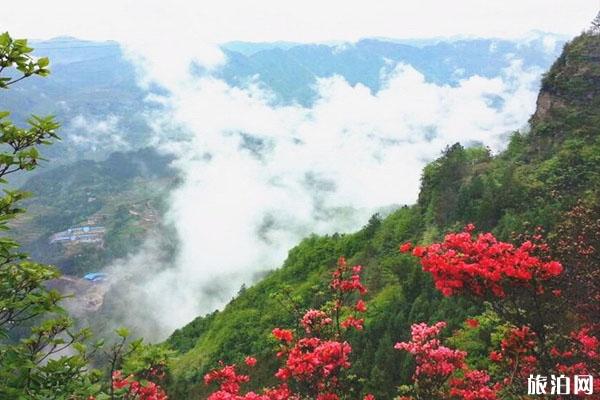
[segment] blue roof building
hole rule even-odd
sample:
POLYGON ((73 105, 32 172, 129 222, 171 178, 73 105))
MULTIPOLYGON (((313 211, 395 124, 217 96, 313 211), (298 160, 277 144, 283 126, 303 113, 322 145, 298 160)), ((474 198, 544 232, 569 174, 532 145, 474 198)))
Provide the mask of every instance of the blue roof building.
POLYGON ((108 275, 105 273, 89 273, 84 276, 84 279, 94 282, 102 281, 106 279, 108 275))

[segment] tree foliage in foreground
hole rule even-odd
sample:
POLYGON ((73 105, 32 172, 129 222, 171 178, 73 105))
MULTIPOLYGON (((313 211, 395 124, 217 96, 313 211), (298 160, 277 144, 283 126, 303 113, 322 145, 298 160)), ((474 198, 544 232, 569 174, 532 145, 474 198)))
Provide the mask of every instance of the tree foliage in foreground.
MULTIPOLYGON (((107 349, 102 349, 103 342, 89 344, 91 333, 88 329, 76 329, 74 322, 59 303, 66 297, 54 290, 49 290, 46 285, 48 281, 59 277, 59 271, 54 267, 31 261, 26 254, 20 252, 18 243, 6 234, 0 237, 0 398, 25 400, 52 399, 108 399, 135 398, 122 391, 115 389, 113 379, 102 379, 120 368, 139 375, 139 387, 152 387, 151 379, 157 379, 157 372, 170 353, 159 347, 144 345, 141 340, 127 341, 127 330, 119 330, 120 341, 107 349), (90 368, 92 357, 111 360, 106 374, 90 368)), ((9 174, 34 170, 40 161, 39 146, 52 144, 58 137, 56 132, 60 125, 51 117, 31 116, 25 128, 15 125, 9 118, 10 112, 0 110, 0 184, 6 187, 9 174)), ((0 35, 0 89, 7 89, 17 82, 34 75, 45 77, 50 73, 48 58, 35 58, 25 39, 14 39, 6 32, 0 35)), ((24 211, 17 203, 28 196, 25 192, 5 189, 0 201, 0 231, 9 231, 9 222, 24 211)))
MULTIPOLYGON (((89 331, 74 329, 73 322, 59 305, 62 295, 45 287, 47 281, 58 277, 59 273, 54 267, 33 262, 24 254, 19 251, 19 243, 7 236, 0 238, 0 332, 2 336, 0 348, 0 395, 7 398, 24 399, 53 398, 57 399, 70 398, 74 395, 86 395, 89 390, 93 390, 93 375, 86 375, 89 352, 83 342, 89 337, 89 331), (12 333, 20 328, 23 338, 16 340, 12 333)), ((8 111, 0 111, 0 184, 7 185, 6 177, 14 173, 33 170, 40 161, 38 146, 50 144, 58 138, 56 131, 60 125, 51 117, 32 116, 24 129, 11 122, 8 111)), ((24 39, 12 39, 7 32, 0 36, 0 73, 0 88, 7 89, 13 84, 33 75, 44 76, 49 74, 47 58, 34 58, 31 54, 32 50, 24 39)), ((0 230, 7 231, 9 222, 23 211, 17 203, 28 195, 24 192, 4 189, 4 194, 0 201, 0 230)))

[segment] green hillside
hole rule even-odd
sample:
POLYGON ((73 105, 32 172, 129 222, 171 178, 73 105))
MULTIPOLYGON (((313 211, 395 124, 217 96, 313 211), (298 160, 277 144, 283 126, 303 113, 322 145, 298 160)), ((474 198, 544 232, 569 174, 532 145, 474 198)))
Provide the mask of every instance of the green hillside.
MULTIPOLYGON (((459 144, 450 145, 438 159, 423 170, 421 191, 416 205, 399 209, 383 219, 375 216, 357 233, 307 238, 291 250, 283 266, 252 287, 245 289, 221 311, 199 318, 173 333, 167 342, 181 354, 173 363, 169 389, 174 399, 195 398, 207 394, 201 377, 219 362, 241 362, 247 354, 257 355, 259 362, 251 385, 260 386, 273 382, 273 344, 267 337, 274 326, 294 326, 295 316, 283 304, 292 301, 301 309, 321 306, 329 277, 338 256, 345 255, 350 263, 364 265, 369 305, 364 332, 353 339, 354 359, 352 367, 365 380, 358 383, 362 390, 372 393, 378 398, 394 398, 399 384, 407 383, 412 373, 410 356, 390 351, 396 341, 408 339, 410 327, 413 322, 447 320, 451 331, 457 329, 466 317, 480 314, 483 310, 463 299, 441 297, 413 258, 398 252, 398 245, 403 242, 429 243, 442 238, 445 232, 459 229, 471 221, 481 230, 491 230, 502 240, 510 240, 513 232, 527 232, 537 225, 543 226, 551 240, 566 212, 579 202, 592 206, 600 202, 600 36, 584 34, 571 42, 544 78, 536 112, 527 132, 514 132, 505 152, 492 156, 486 148, 465 148, 459 144)), ((484 354, 484 349, 469 349, 471 355, 484 354)))
POLYGON ((113 153, 104 161, 83 160, 39 172, 24 183, 22 189, 33 196, 22 204, 29 212, 13 222, 13 229, 22 240, 24 249, 35 259, 56 265, 66 274, 78 276, 101 269, 115 258, 122 257, 136 249, 146 236, 149 230, 159 228, 165 206, 164 199, 169 191, 177 182, 177 173, 168 165, 173 158, 158 153, 151 148, 134 151, 113 153), (101 241, 96 243, 50 243, 53 234, 82 226, 100 226, 106 229, 101 241))

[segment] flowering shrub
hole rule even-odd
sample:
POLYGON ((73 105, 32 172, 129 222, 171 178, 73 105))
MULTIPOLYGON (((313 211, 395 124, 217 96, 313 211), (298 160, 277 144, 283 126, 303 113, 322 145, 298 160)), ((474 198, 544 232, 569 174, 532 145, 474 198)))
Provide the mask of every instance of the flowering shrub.
POLYGON ((568 212, 562 222, 558 227, 552 248, 557 257, 563 261, 569 267, 566 272, 566 278, 563 283, 563 296, 576 315, 591 331, 593 335, 600 336, 600 283, 600 246, 600 205, 596 204, 592 207, 588 207, 581 201, 568 212))
POLYGON ((600 370, 600 342, 597 337, 591 335, 591 328, 585 327, 571 333, 568 340, 561 351, 558 346, 551 347, 551 355, 557 372, 568 376, 581 375, 591 375, 595 377, 594 387, 600 387, 600 382, 598 378, 600 370))
MULTIPOLYGON (((555 366, 549 370, 542 370, 538 358, 538 343, 534 334, 528 326, 514 327, 508 330, 500 342, 500 349, 488 355, 494 366, 490 371, 470 369, 466 362, 466 352, 448 348, 442 344, 438 337, 442 329, 447 325, 443 322, 439 322, 431 326, 423 323, 412 325, 412 337, 410 341, 396 344, 395 349, 408 351, 415 357, 416 367, 413 386, 408 388, 409 396, 400 397, 401 400, 428 399, 450 399, 489 400, 504 398, 521 398, 529 376, 539 374, 546 376, 563 374, 572 377, 576 375, 585 376, 596 376, 594 386, 599 387, 597 378, 600 344, 597 338, 589 335, 589 329, 584 328, 571 334, 566 343, 566 350, 560 351, 556 346, 551 349, 551 358, 555 366)), ((571 393, 575 392, 572 385, 571 393)))
POLYGON ((113 373, 112 378, 112 382, 113 389, 120 394, 122 399, 127 400, 167 400, 167 396, 160 386, 150 381, 142 383, 142 382, 135 380, 133 376, 122 377, 122 372, 118 370, 113 373))
POLYGON ((501 342, 499 351, 492 351, 489 356, 490 360, 500 367, 500 374, 503 379, 504 386, 511 386, 516 378, 519 386, 526 381, 527 377, 531 374, 539 372, 539 365, 537 356, 534 350, 536 346, 537 342, 535 335, 528 326, 523 326, 519 328, 515 327, 509 330, 501 342))
MULTIPOLYGON (((471 371, 463 364, 466 354, 450 350, 435 339, 444 325, 440 323, 430 327, 424 324, 413 325, 413 337, 411 342, 397 344, 396 348, 408 351, 416 357, 415 392, 422 393, 425 379, 428 388, 434 388, 427 398, 493 399, 500 393, 511 398, 522 394, 528 377, 532 374, 597 375, 599 371, 599 341, 594 332, 595 325, 591 319, 584 319, 582 324, 577 324, 569 315, 573 312, 563 307, 563 288, 572 289, 566 281, 563 266, 548 256, 550 249, 541 236, 542 229, 537 227, 535 235, 526 238, 519 246, 497 240, 491 233, 473 235, 474 225, 469 225, 461 232, 446 235, 443 242, 424 246, 415 246, 407 242, 400 246, 400 251, 406 253, 412 250, 412 254, 420 259, 423 270, 431 274, 437 289, 446 296, 465 294, 476 301, 486 300, 509 327, 500 342, 500 348, 489 352, 489 359, 495 367, 489 371, 471 371), (564 326, 580 325, 573 333, 564 332, 564 326)), ((593 253, 581 237, 577 247, 584 258, 593 253)), ((464 322, 468 328, 478 328, 478 320, 468 319, 464 322)), ((584 299, 587 309, 591 309, 588 299, 584 299)), ((593 285, 579 283, 588 289, 593 285)), ((589 267, 579 266, 580 269, 589 271, 589 267)), ((577 265, 576 257, 570 261, 577 265)))
POLYGON ((319 391, 323 391, 327 389, 334 389, 338 382, 338 376, 342 369, 346 369, 350 367, 349 356, 351 352, 351 346, 346 342, 330 341, 313 337, 299 339, 294 347, 287 351, 280 352, 280 356, 287 355, 284 367, 280 369, 276 374, 277 377, 285 381, 292 377, 298 381, 312 384, 319 391))
MULTIPOLYGON (((362 330, 364 318, 359 318, 359 314, 366 312, 367 308, 366 303, 361 299, 368 291, 362 283, 360 276, 362 268, 358 266, 349 267, 344 258, 340 258, 329 285, 333 296, 332 300, 321 309, 311 309, 305 312, 299 322, 303 329, 295 335, 291 329, 273 328, 272 335, 279 343, 278 358, 282 359, 282 365, 274 375, 282 382, 277 387, 265 389, 259 394, 253 392, 241 393, 241 385, 251 380, 248 375, 238 375, 235 365, 222 365, 220 369, 209 372, 205 377, 205 384, 218 383, 220 388, 209 396, 209 400, 244 399, 270 400, 312 398, 319 400, 338 400, 347 396, 348 386, 344 382, 344 374, 351 366, 350 357, 352 350, 351 345, 343 339, 344 333, 351 329, 362 330), (352 300, 356 296, 360 297, 357 301, 352 300)), ((257 360, 251 357, 246 357, 245 364, 252 368, 257 360)), ((365 400, 374 400, 373 395, 366 395, 365 400)))
MULTIPOLYGON (((310 334, 317 331, 326 326, 331 324, 332 320, 327 313, 321 310, 317 310, 311 309, 306 312, 302 318, 300 322, 304 328, 307 334, 310 334)), ((287 341, 291 341, 291 339, 287 341)))
POLYGON ((246 356, 244 361, 246 365, 250 367, 254 367, 255 366, 257 362, 256 358, 250 356, 246 356))
POLYGON ((487 372, 478 370, 470 370, 463 373, 463 377, 453 378, 450 382, 450 389, 449 394, 451 398, 467 400, 494 400, 498 398, 498 391, 501 386, 497 384, 490 387, 490 377, 487 372))
POLYGON ((520 245, 499 241, 490 233, 473 234, 474 226, 469 223, 462 232, 446 234, 443 242, 421 247, 404 246, 401 250, 408 252, 412 248, 412 254, 420 258, 423 270, 431 274, 437 289, 446 296, 465 294, 476 301, 487 300, 499 316, 514 326, 528 325, 538 343, 536 351, 543 368, 547 369, 551 367, 548 349, 549 332, 558 328, 558 319, 548 317, 562 308, 561 291, 557 286, 559 277, 564 272, 561 263, 549 257, 549 247, 542 239, 540 227, 532 237, 522 236, 526 240, 520 245))
MULTIPOLYGON (((545 246, 536 244, 529 240, 519 246, 515 246, 509 243, 499 241, 490 233, 485 233, 473 236, 474 225, 470 224, 461 233, 448 233, 442 243, 436 243, 425 247, 417 246, 413 248, 412 255, 421 258, 421 263, 424 271, 431 273, 436 287, 446 296, 464 293, 480 296, 491 295, 502 298, 506 295, 507 287, 535 285, 536 289, 541 287, 542 282, 560 275, 563 269, 561 263, 551 260, 547 261, 533 254, 539 251, 547 250, 545 246)), ((404 252, 408 252, 413 247, 409 244, 403 244, 400 249, 404 252)))
POLYGON ((425 380, 437 381, 446 379, 456 370, 464 367, 465 352, 450 349, 441 345, 440 341, 437 337, 446 325, 446 322, 439 322, 431 326, 424 323, 416 324, 412 325, 411 330, 412 338, 410 342, 403 342, 395 344, 395 349, 401 350, 405 350, 415 356, 417 366, 414 377, 417 382, 425 380))
MULTIPOLYGON (((240 400, 244 399, 253 400, 273 400, 294 399, 296 398, 289 390, 286 385, 280 385, 279 387, 265 390, 263 394, 257 394, 253 392, 248 392, 242 395, 240 394, 241 384, 250 381, 249 375, 242 375, 238 374, 234 365, 223 365, 220 369, 214 370, 205 375, 204 380, 207 385, 216 381, 219 385, 219 389, 211 394, 207 400, 240 400)), ((246 359, 246 364, 252 367, 256 364, 256 360, 250 357, 246 359), (251 360, 249 364, 247 360, 251 360)))
MULTIPOLYGON (((415 383, 412 391, 417 398, 436 399, 444 399, 448 398, 478 400, 494 400, 500 387, 499 385, 489 386, 490 378, 487 372, 469 369, 465 361, 467 353, 463 351, 451 349, 443 345, 438 337, 445 326, 446 322, 439 322, 431 326, 424 323, 411 325, 411 340, 407 342, 400 342, 395 345, 395 349, 407 351, 414 356, 417 366, 413 376, 415 383)), ((404 396, 405 400, 413 398, 404 396)))
MULTIPOLYGON (((485 400, 520 397, 531 373, 597 375, 600 349, 600 343, 591 326, 581 325, 569 335, 555 329, 547 308, 563 302, 563 289, 556 278, 563 276, 563 265, 548 256, 549 250, 539 233, 517 245, 497 240, 491 233, 473 234, 474 226, 468 225, 462 232, 447 234, 443 242, 419 247, 406 242, 399 249, 420 258, 423 270, 431 274, 436 288, 445 296, 467 295, 476 301, 488 301, 502 322, 498 328, 503 333, 489 352, 488 368, 472 369, 467 362, 467 352, 444 345, 439 337, 447 324, 443 321, 431 325, 420 323, 411 326, 411 340, 395 344, 395 349, 408 352, 415 358, 416 366, 413 376, 414 384, 404 390, 400 400, 420 399, 485 400)), ((333 297, 321 307, 307 310, 299 320, 298 329, 273 328, 272 334, 278 343, 277 357, 282 361, 274 376, 281 382, 258 393, 241 389, 250 379, 249 375, 239 374, 236 365, 223 365, 205 376, 205 384, 218 384, 218 389, 209 396, 209 400, 251 399, 264 400, 302 399, 335 400, 352 398, 347 372, 351 366, 352 347, 345 337, 349 330, 362 331, 367 306, 363 298, 368 291, 361 281, 362 267, 348 266, 344 258, 340 258, 329 285, 333 297)), ((463 325, 466 330, 477 333, 481 323, 475 318, 467 318, 463 325)), ((251 369, 258 361, 249 355, 243 362, 251 369)), ((366 395, 363 400, 374 400, 373 395, 366 395)), ((556 313, 565 311, 558 306, 556 313)))
POLYGON ((273 336, 278 340, 285 342, 291 342, 293 339, 293 332, 290 330, 286 329, 274 328, 272 332, 273 336))

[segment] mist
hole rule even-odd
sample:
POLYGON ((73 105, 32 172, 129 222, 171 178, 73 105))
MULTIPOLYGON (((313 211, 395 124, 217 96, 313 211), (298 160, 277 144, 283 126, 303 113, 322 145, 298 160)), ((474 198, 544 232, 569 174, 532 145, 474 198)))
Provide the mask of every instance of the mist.
POLYGON ((160 340, 196 317, 222 307, 234 296, 242 284, 250 284, 267 271, 279 267, 292 247, 309 234, 328 234, 353 231, 364 225, 370 216, 381 210, 415 202, 422 168, 447 146, 459 141, 465 145, 483 144, 495 151, 502 149, 512 131, 523 127, 534 109, 541 70, 524 68, 519 60, 513 60, 501 75, 491 79, 475 76, 462 80, 457 86, 441 86, 427 82, 423 74, 406 64, 389 65, 381 71, 381 89, 376 94, 361 84, 351 85, 340 76, 318 79, 316 89, 317 99, 311 107, 278 104, 274 93, 256 79, 243 88, 233 88, 209 72, 227 59, 209 65, 202 74, 191 73, 194 60, 178 61, 178 75, 171 75, 151 53, 130 52, 131 58, 138 62, 140 85, 161 85, 166 94, 149 96, 147 101, 160 104, 163 109, 150 115, 149 124, 154 130, 154 141, 160 150, 176 157, 173 166, 179 171, 183 183, 169 194, 165 224, 173 229, 177 244, 174 258, 166 257, 161 243, 166 238, 155 234, 134 254, 111 265, 109 270, 114 282, 110 297, 111 306, 119 308, 111 323, 127 325, 150 340, 160 340))

